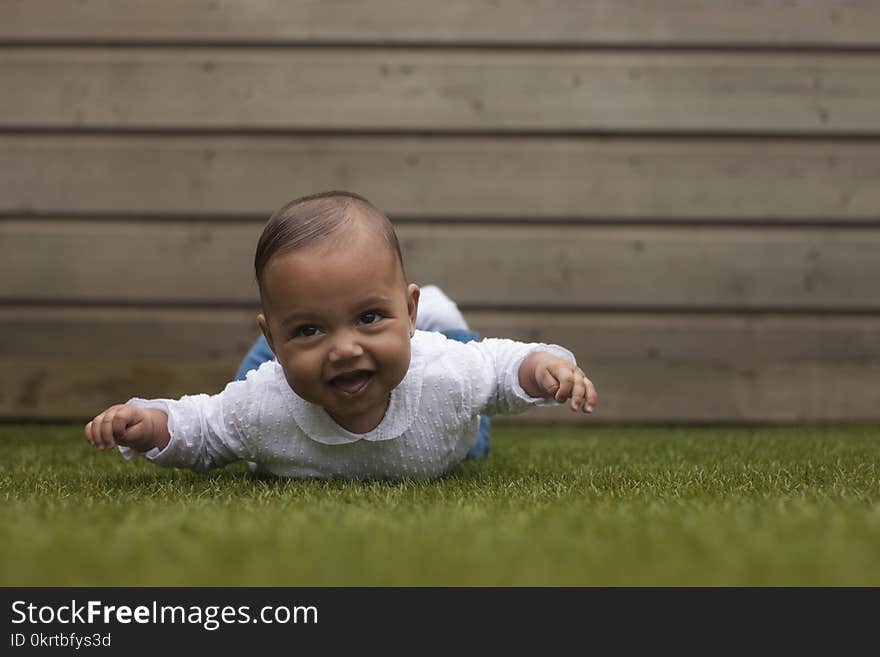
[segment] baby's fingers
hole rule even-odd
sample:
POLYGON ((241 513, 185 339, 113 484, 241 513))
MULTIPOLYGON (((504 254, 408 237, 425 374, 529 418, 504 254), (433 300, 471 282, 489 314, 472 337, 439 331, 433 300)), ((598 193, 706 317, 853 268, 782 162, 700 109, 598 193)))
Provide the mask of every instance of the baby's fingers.
POLYGON ((561 388, 559 383, 551 371, 547 368, 539 368, 536 372, 536 380, 543 390, 549 395, 556 395, 561 388))
POLYGON ((97 445, 98 449, 109 449, 115 446, 114 433, 114 423, 118 410, 115 406, 104 412, 99 428, 99 433, 100 437, 97 445))
POLYGON ((131 418, 131 412, 123 405, 115 405, 104 411, 87 424, 84 430, 86 441, 94 447, 102 450, 114 447, 116 442, 124 439, 127 425, 131 418))
POLYGON ((597 392, 595 387, 591 380, 585 376, 586 394, 586 407, 589 413, 592 409, 597 404, 598 398, 597 392))
POLYGON ((130 412, 123 408, 115 415, 112 421, 112 436, 115 443, 126 445, 129 438, 128 433, 128 425, 132 420, 130 412))
POLYGON ((85 432, 87 441, 94 447, 98 449, 105 449, 105 435, 104 431, 105 423, 108 413, 111 409, 100 414, 87 424, 85 432))
POLYGON ((99 414, 85 426, 84 434, 87 442, 92 446, 97 447, 98 434, 97 427, 100 426, 100 421, 102 420, 103 414, 99 414))
POLYGON ((561 403, 568 399, 572 392, 575 382, 575 377, 573 372, 569 369, 565 369, 561 371, 557 370, 555 377, 559 382, 559 388, 555 395, 556 401, 561 403))
POLYGON ((574 375, 574 379, 571 398, 571 410, 575 412, 581 409, 586 401, 586 378, 579 371, 574 375))

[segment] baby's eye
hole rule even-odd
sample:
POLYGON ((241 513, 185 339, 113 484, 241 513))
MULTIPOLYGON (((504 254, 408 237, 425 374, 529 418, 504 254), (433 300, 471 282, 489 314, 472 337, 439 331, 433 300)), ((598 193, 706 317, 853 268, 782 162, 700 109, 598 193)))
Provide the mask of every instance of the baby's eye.
POLYGON ((360 317, 360 321, 365 324, 372 324, 378 321, 383 317, 382 313, 375 311, 368 311, 370 312, 363 313, 360 317))
POLYGON ((311 337, 316 335, 319 331, 318 327, 311 325, 303 325, 305 326, 298 327, 295 333, 296 337, 311 337))

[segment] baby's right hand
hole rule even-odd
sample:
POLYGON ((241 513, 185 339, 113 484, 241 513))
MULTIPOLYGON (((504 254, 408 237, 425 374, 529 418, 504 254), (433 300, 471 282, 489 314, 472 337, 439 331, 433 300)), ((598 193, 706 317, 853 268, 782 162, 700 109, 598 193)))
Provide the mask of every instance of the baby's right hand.
POLYGON ((90 444, 100 450, 109 449, 117 445, 127 446, 139 452, 146 452, 155 447, 163 448, 167 443, 167 417, 163 412, 145 409, 133 405, 119 404, 110 407, 96 417, 85 426, 85 438, 90 444), (165 426, 158 426, 163 418, 165 426))

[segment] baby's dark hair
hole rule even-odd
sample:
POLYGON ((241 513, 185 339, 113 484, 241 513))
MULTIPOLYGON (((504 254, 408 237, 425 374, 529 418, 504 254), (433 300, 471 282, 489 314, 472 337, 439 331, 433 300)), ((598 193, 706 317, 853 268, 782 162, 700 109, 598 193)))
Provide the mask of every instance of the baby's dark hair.
POLYGON ((403 272, 403 262, 398 238, 390 220, 364 197, 351 192, 335 190, 306 196, 290 201, 271 215, 258 241, 254 258, 255 276, 262 296, 263 289, 263 274, 268 262, 273 256, 285 253, 320 242, 338 233, 345 228, 354 226, 359 221, 373 228, 386 240, 397 258, 403 272))

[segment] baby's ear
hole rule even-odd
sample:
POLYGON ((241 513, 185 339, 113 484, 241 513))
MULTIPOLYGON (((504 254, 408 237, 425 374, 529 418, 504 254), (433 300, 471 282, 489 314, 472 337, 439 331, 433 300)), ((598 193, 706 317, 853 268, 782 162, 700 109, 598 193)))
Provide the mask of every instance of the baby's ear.
POLYGON ((420 289, 418 285, 414 284, 409 284, 407 288, 407 300, 408 312, 410 323, 410 335, 412 336, 415 332, 418 310, 418 305, 420 294, 420 289))
POLYGON ((272 352, 275 353, 274 346, 271 334, 265 316, 262 314, 258 314, 257 319, 258 324, 260 329, 262 333, 266 339, 272 352))

